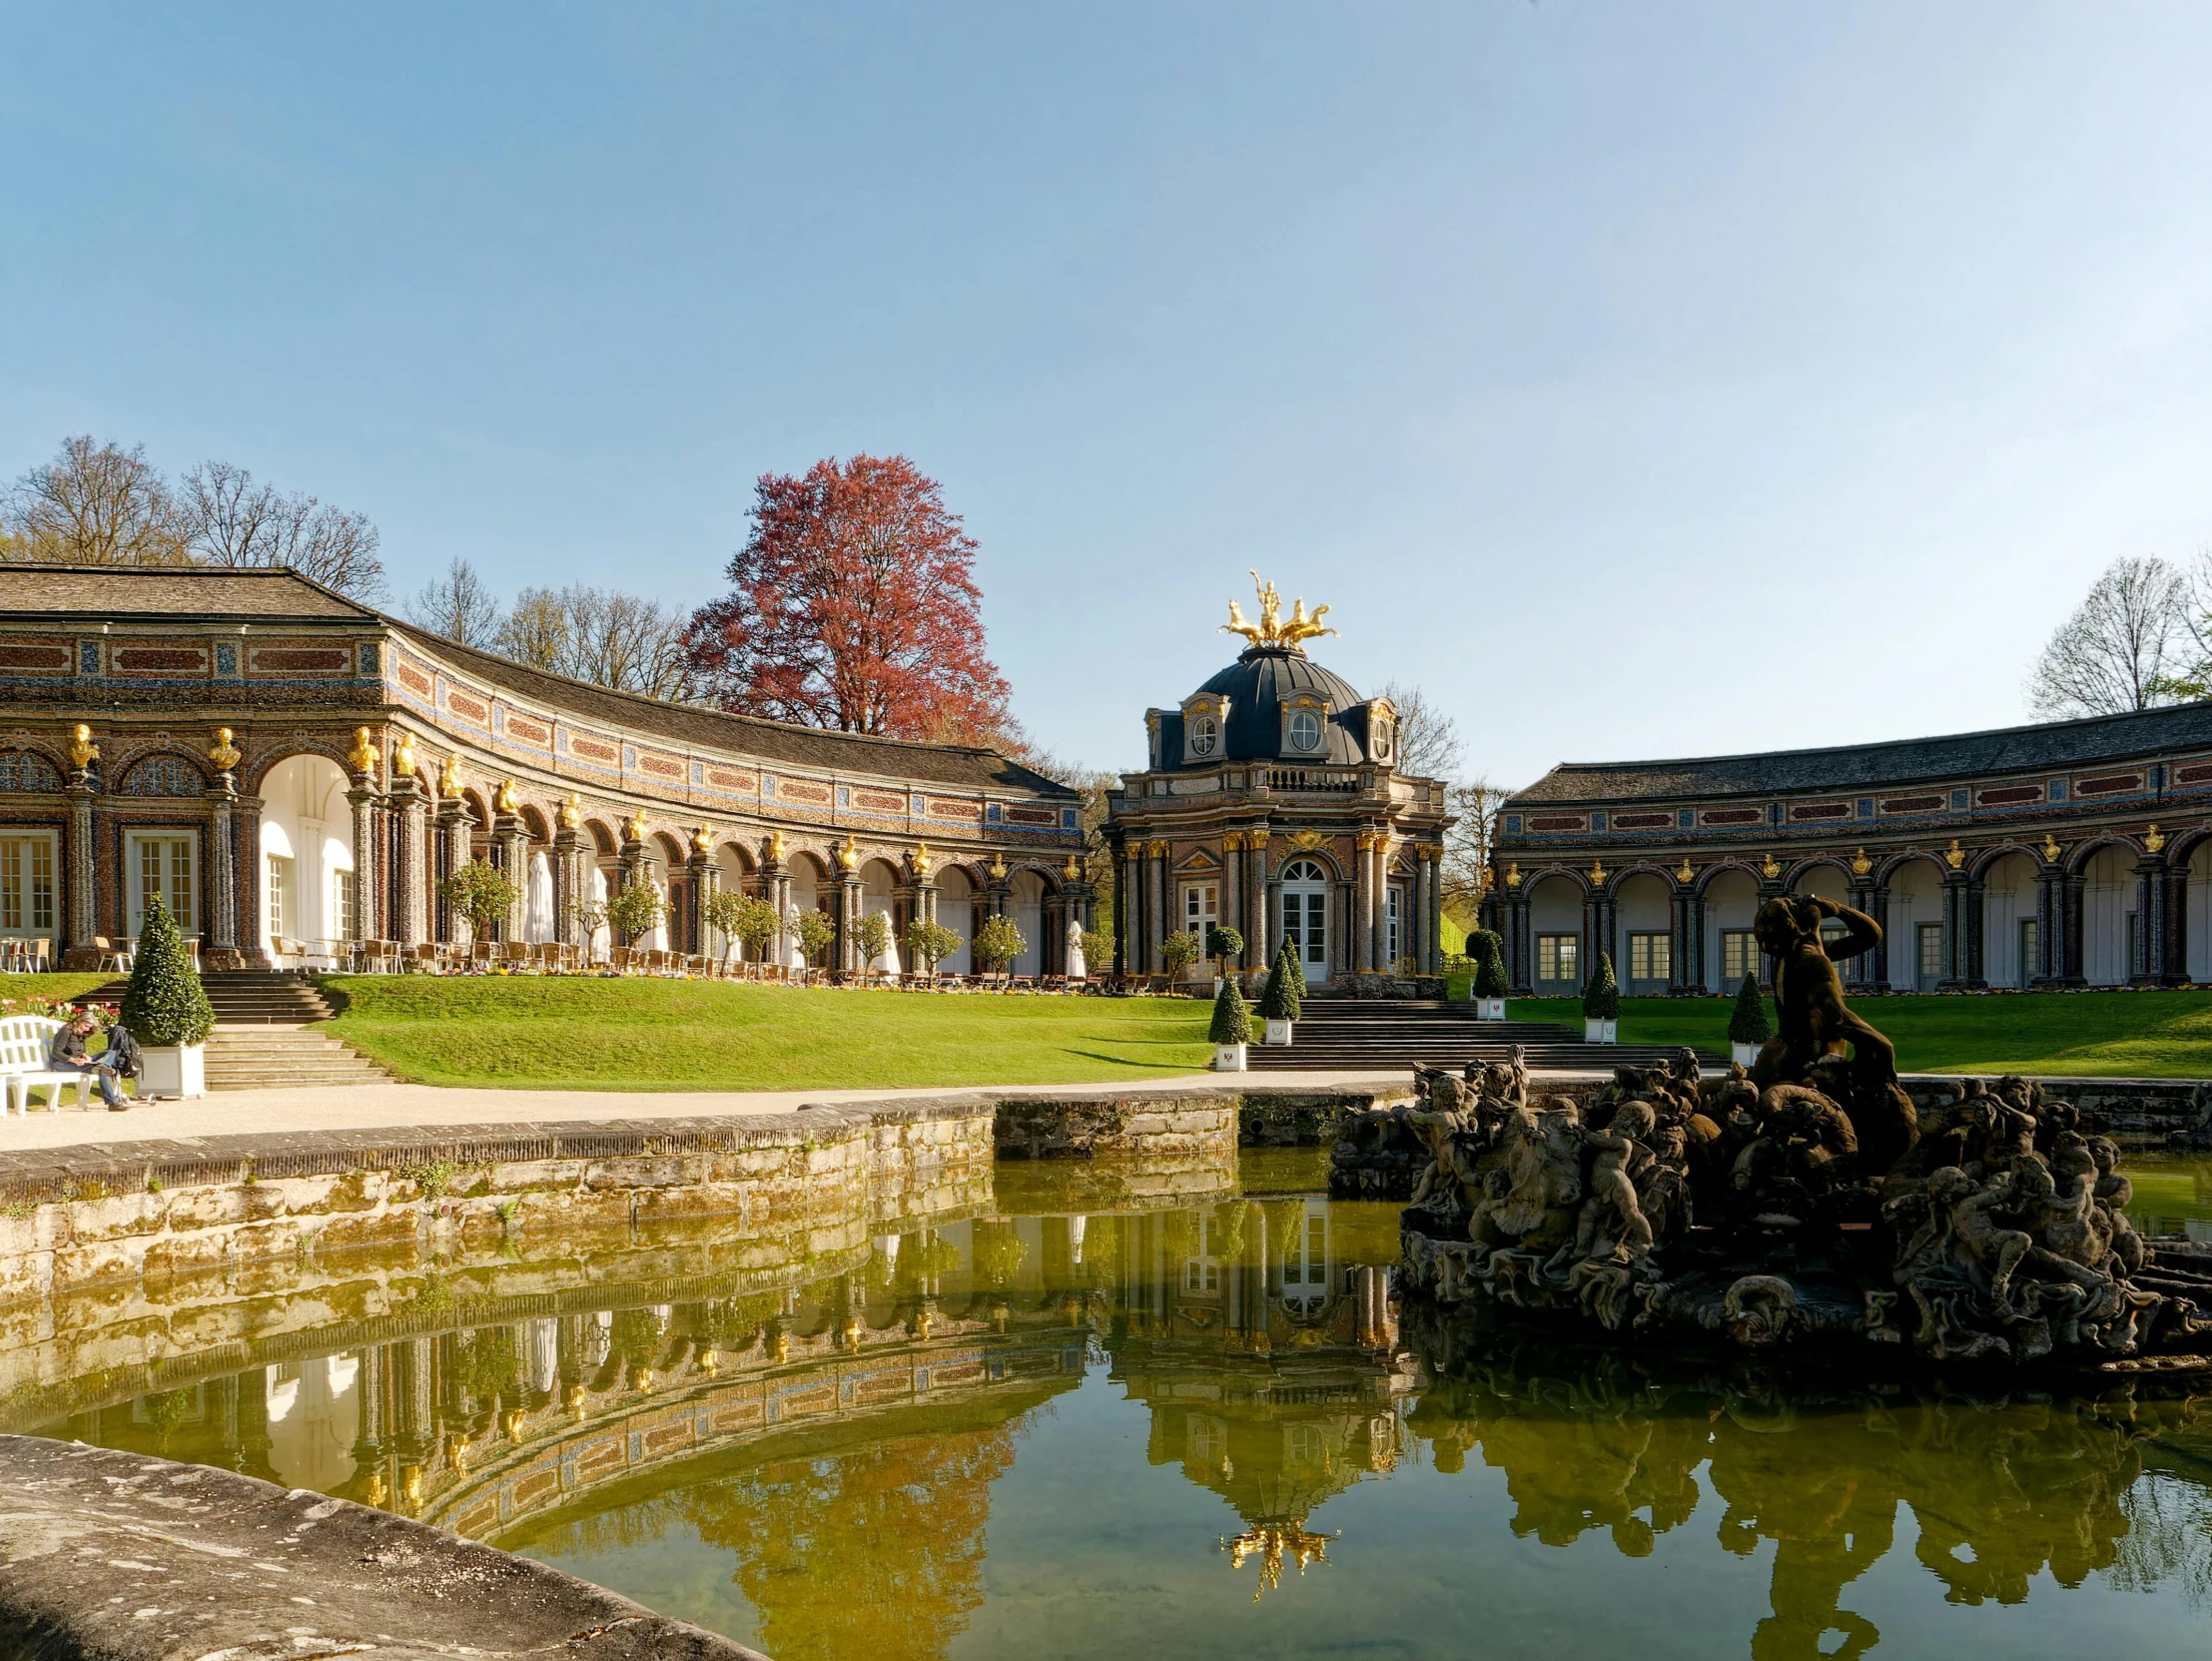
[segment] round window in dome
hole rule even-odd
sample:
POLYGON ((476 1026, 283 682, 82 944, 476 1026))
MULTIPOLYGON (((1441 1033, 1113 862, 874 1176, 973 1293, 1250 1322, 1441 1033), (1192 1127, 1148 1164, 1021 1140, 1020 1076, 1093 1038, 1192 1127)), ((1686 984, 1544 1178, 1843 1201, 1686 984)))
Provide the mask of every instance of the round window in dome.
POLYGON ((1303 751, 1311 751, 1319 746, 1321 729, 1319 716, 1309 710, 1298 710, 1291 715, 1288 725, 1288 730, 1291 743, 1294 748, 1303 751))
POLYGON ((1187 741, 1189 752, 1195 756, 1207 756, 1213 753, 1218 744, 1218 725, 1216 717, 1208 713, 1191 718, 1188 729, 1187 741))

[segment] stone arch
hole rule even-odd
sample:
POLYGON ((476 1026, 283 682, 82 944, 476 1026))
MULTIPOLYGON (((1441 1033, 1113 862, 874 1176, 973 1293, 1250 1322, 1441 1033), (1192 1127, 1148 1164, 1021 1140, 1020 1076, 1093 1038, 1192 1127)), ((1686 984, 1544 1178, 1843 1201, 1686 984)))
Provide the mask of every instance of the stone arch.
POLYGON ((593 817, 582 820, 582 827, 589 836, 595 853, 602 858, 610 858, 617 855, 620 847, 620 838, 616 830, 602 818, 593 817))
POLYGON ((1733 872, 1749 878, 1755 889, 1764 878, 1758 867, 1738 857, 1729 856, 1697 869, 1692 889, 1700 899, 1706 899, 1714 881, 1733 872))
POLYGON ((2039 852, 2017 844, 2005 844, 1990 857, 1977 862, 1971 869, 1981 886, 1981 977, 1992 987, 2025 988, 2040 971, 2041 942, 2038 909, 2039 876, 2043 863, 2039 852))
POLYGON ((1676 886, 1668 872, 1651 865, 1639 865, 1616 874, 1609 885, 1613 889, 1615 930, 1620 956, 1615 969, 1624 991, 1637 996, 1663 995, 1673 980, 1672 944, 1673 898, 1676 886))
POLYGON ((240 919, 247 943, 274 950, 276 941, 316 943, 326 944, 376 932, 358 911, 357 857, 347 769, 316 749, 300 748, 262 767, 256 788, 264 803, 259 816, 258 917, 240 919))
POLYGON ((965 975, 974 973, 973 960, 969 947, 976 925, 976 914, 985 888, 980 871, 965 861, 953 861, 937 867, 934 878, 937 888, 937 922, 960 938, 961 946, 938 965, 942 973, 965 975))
POLYGON ((1547 881, 1563 879, 1575 885, 1579 898, 1587 898, 1592 889, 1586 871, 1558 863, 1551 863, 1530 872, 1523 873, 1522 892, 1532 894, 1536 888, 1547 881))
POLYGON ((1539 995, 1566 996, 1571 987, 1578 992, 1590 966, 1585 960, 1590 949, 1584 925, 1588 885, 1582 874, 1555 864, 1524 880, 1530 935, 1530 975, 1539 995))
POLYGON ((204 760, 190 752, 162 744, 142 751, 113 771, 113 793, 122 797, 189 799, 201 797, 211 785, 204 760))
MULTIPOLYGON (((347 757, 351 745, 337 745, 314 737, 300 736, 286 738, 255 755, 237 775, 242 794, 261 795, 264 781, 271 770, 286 761, 302 755, 318 756, 331 762, 351 779, 351 772, 347 757)), ((164 746, 192 756, 197 763, 206 766, 205 759, 177 744, 164 746)), ((140 752, 135 751, 120 760, 126 763, 136 760, 140 752)), ((247 742, 234 738, 241 749, 252 748, 247 742)))
POLYGON ((2140 895, 2134 867, 2143 855, 2139 843, 2125 836, 2103 836, 2085 845, 2080 857, 2070 863, 2080 899, 2081 951, 2080 972, 2091 985, 2121 986, 2130 982, 2141 956, 2138 943, 2143 922, 2138 913, 2140 895))
POLYGON ((1937 853, 1909 848, 1885 861, 1876 878, 1888 895, 1885 935, 1889 985, 1897 991, 1933 991, 1946 972, 1949 945, 1943 891, 1949 868, 1937 853))
POLYGON ((1985 847, 1977 847, 1970 851, 1965 869, 1971 878, 1981 881, 1989 869, 2001 860, 2013 854, 2023 855, 2039 866, 2044 863, 2041 848, 2017 840, 2007 839, 1985 847))
POLYGON ((2099 853, 2109 849, 2121 849, 2129 859, 2140 859, 2143 853, 2142 845, 2134 838, 2118 832, 2101 832, 2090 836, 2066 851, 2064 863, 2067 874, 2071 877, 2082 876, 2091 860, 2099 853))
POLYGON ((1767 971, 1749 933, 1763 894, 1761 872, 1747 861, 1731 858, 1702 873, 1695 889, 1701 905, 1701 927, 1706 990, 1723 994, 1736 992, 1746 972, 1764 977, 1767 971))
POLYGON ((0 749, 0 792, 56 793, 63 789, 67 773, 66 763, 43 745, 24 743, 0 749))
POLYGON ((899 973, 906 965, 906 951, 903 939, 906 906, 902 892, 905 882, 905 874, 895 859, 885 854, 873 854, 862 859, 856 868, 860 883, 859 914, 862 919, 873 916, 884 916, 890 942, 889 949, 873 963, 872 968, 889 973, 899 973))
POLYGON ((1007 878, 1006 910, 1022 934, 1024 945, 1011 967, 1011 973, 1020 976, 1042 975, 1051 959, 1051 944, 1047 939, 1050 899, 1058 890, 1051 874, 1032 862, 1023 862, 1011 870, 1007 878))
POLYGON ((1840 881, 1836 886, 1845 891, 1853 878, 1847 861, 1842 855, 1816 854, 1802 858, 1787 868, 1782 880, 1785 891, 1791 894, 1825 892, 1819 889, 1800 887, 1814 873, 1826 870, 1835 872, 1840 881))

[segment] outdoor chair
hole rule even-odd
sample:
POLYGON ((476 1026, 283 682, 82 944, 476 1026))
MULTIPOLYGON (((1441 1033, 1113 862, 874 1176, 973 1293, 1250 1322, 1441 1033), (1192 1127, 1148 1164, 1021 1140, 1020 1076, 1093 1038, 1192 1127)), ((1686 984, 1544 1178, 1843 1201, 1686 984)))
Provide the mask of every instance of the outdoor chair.
POLYGON ((52 938, 39 938, 32 941, 27 956, 27 967, 34 972, 48 972, 52 967, 52 938))
POLYGON ((96 954, 95 972, 104 971, 112 968, 120 973, 128 973, 131 967, 131 954, 128 949, 118 948, 110 938, 102 935, 94 935, 92 945, 96 954))

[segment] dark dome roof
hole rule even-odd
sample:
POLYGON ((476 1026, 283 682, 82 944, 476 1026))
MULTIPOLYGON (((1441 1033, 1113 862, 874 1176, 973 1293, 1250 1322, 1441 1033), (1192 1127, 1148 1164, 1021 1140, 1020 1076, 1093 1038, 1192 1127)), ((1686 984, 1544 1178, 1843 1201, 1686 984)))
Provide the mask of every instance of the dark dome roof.
POLYGON ((1184 765, 1219 760, 1284 759, 1349 764, 1360 762, 1365 732, 1348 729, 1345 717, 1349 711, 1363 728, 1365 698, 1345 680, 1290 648, 1255 644, 1202 685, 1198 692, 1218 695, 1229 703, 1221 756, 1184 757, 1184 765), (1327 700, 1323 748, 1313 752, 1290 751, 1283 744, 1280 706, 1284 697, 1307 692, 1327 700))

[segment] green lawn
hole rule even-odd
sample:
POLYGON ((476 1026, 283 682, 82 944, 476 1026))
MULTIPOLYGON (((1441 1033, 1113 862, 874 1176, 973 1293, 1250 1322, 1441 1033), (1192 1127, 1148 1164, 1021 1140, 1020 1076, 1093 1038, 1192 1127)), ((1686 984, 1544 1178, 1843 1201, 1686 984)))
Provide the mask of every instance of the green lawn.
MULTIPOLYGON (((75 973, 0 975, 0 1000, 13 1000, 19 1005, 33 998, 73 1000, 115 979, 114 975, 75 973)), ((0 1009, 0 1014, 11 1013, 0 1009)))
POLYGON ((634 1090, 852 1089, 1105 1081, 1203 1071, 1210 1058, 1207 1003, 1186 1000, 924 995, 778 988, 653 979, 333 977, 324 984, 346 1002, 331 1031, 410 1080, 437 1085, 634 1090))
MULTIPOLYGON (((1908 1072, 2013 1072, 2092 1076, 2212 1078, 2212 991, 2172 991, 1853 999, 1851 1007, 1895 1043, 1900 1070, 1908 1072)), ((1624 999, 1618 1037, 1625 1043, 1689 1044, 1725 1053, 1732 999, 1624 999)), ((1511 1000, 1508 1017, 1581 1026, 1580 1006, 1575 1000, 1511 1000)))

